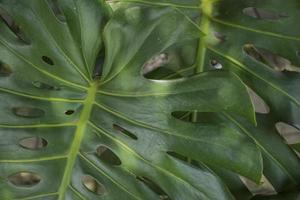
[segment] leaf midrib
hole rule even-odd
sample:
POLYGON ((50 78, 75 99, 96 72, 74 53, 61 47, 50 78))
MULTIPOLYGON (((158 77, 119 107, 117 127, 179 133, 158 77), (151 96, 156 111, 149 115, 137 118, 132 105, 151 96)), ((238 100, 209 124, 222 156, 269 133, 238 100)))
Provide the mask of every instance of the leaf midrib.
POLYGON ((83 108, 78 121, 76 124, 76 131, 74 137, 74 139, 71 145, 69 154, 68 155, 67 163, 65 169, 64 174, 61 185, 59 189, 59 196, 58 200, 63 200, 65 199, 65 195, 71 180, 72 174, 73 169, 80 149, 81 143, 84 137, 85 130, 91 114, 92 110, 94 104, 93 103, 95 99, 96 96, 99 83, 100 82, 96 81, 91 84, 91 86, 88 90, 87 96, 83 104, 83 108))

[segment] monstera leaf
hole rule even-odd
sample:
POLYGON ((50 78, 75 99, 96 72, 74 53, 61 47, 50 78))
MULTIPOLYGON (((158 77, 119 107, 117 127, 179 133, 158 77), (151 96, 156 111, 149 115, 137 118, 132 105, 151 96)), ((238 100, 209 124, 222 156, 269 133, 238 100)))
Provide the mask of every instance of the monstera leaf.
POLYGON ((277 191, 292 189, 298 186, 300 176, 297 168, 300 164, 295 154, 276 132, 275 124, 280 121, 299 128, 299 114, 297 84, 299 79, 297 63, 297 27, 292 26, 298 14, 296 0, 292 0, 283 5, 280 1, 241 1, 235 0, 213 1, 209 0, 131 1, 113 2, 113 9, 102 0, 0 0, 0 96, 1 100, 0 127, 1 142, 0 151, 0 199, 50 199, 69 200, 86 199, 173 199, 249 199, 251 195, 239 179, 238 174, 259 184, 263 172, 277 191), (256 115, 245 83, 262 97, 270 107, 270 113, 256 115), (169 72, 148 74, 152 68, 164 69, 156 59, 167 57, 169 72))
MULTIPOLYGON (((256 110, 257 126, 250 124, 238 116, 226 113, 217 113, 199 114, 200 121, 213 122, 227 125, 252 138, 260 148, 263 156, 264 174, 277 192, 289 190, 299 187, 300 176, 299 171, 300 164, 299 159, 291 148, 299 149, 299 141, 292 141, 289 147, 279 133, 278 125, 283 124, 298 129, 298 135, 300 124, 299 118, 300 110, 299 83, 300 79, 299 70, 299 27, 294 25, 299 17, 299 2, 295 0, 287 1, 283 4, 278 0, 241 1, 237 0, 209 0, 200 2, 196 1, 167 1, 141 1, 146 4, 156 6, 171 6, 188 19, 198 28, 203 31, 206 35, 200 37, 200 44, 194 44, 194 48, 189 52, 197 55, 195 64, 183 66, 175 73, 165 77, 170 78, 180 75, 185 76, 193 74, 194 72, 209 71, 221 69, 236 73, 243 81, 263 99, 268 108, 264 111, 256 110), (200 10, 201 14, 200 23, 188 14, 195 12, 195 10, 200 10)), ((218 169, 214 169, 223 179, 238 199, 246 199, 243 185, 234 174, 218 169)), ((290 194, 288 198, 297 199, 296 195, 290 194)), ((285 198, 286 194, 270 198, 285 198)), ((133 2, 142 2, 140 1, 129 1, 133 2)), ((267 197, 258 197, 264 199, 267 197)))

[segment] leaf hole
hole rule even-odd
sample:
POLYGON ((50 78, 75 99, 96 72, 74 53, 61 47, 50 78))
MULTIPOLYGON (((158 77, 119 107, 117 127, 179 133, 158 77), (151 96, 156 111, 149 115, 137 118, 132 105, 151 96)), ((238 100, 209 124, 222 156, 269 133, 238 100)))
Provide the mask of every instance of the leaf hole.
POLYGON ((44 83, 40 81, 33 81, 32 83, 34 86, 35 87, 39 89, 52 90, 58 91, 62 88, 55 86, 54 86, 44 83))
POLYGON ((53 66, 54 65, 54 61, 50 58, 46 56, 42 56, 42 60, 49 65, 53 66))
POLYGON ((9 77, 12 73, 12 71, 10 67, 6 64, 0 61, 0 77, 9 77))
POLYGON ((285 139, 288 144, 293 144, 300 143, 300 129, 297 128, 293 126, 283 122, 277 122, 275 125, 276 128, 280 135, 285 139))
POLYGON ((167 151, 166 153, 170 156, 176 159, 180 160, 185 163, 189 165, 192 165, 194 167, 198 167, 198 168, 200 167, 199 162, 193 159, 178 153, 173 151, 167 151))
POLYGON ((19 145, 23 148, 31 150, 39 150, 46 147, 48 144, 47 140, 44 139, 40 137, 28 137, 30 138, 25 138, 20 140, 19 143, 19 145))
POLYGON ((62 10, 58 2, 58 0, 47 0, 48 4, 49 4, 51 9, 56 17, 59 21, 64 23, 65 21, 66 23, 66 18, 62 11, 62 10))
POLYGON ((134 140, 137 140, 138 138, 138 137, 129 131, 125 129, 118 125, 114 124, 113 123, 113 128, 119 132, 123 134, 128 137, 129 137, 134 140))
POLYGON ((172 157, 176 158, 185 162, 188 160, 188 157, 180 154, 173 151, 167 151, 166 153, 172 157))
POLYGON ((21 42, 28 45, 30 44, 30 40, 28 38, 22 30, 21 28, 15 21, 4 9, 0 8, 0 17, 1 19, 14 34, 21 42))
POLYGON ((257 113, 264 114, 268 114, 270 111, 270 109, 266 102, 255 92, 251 89, 251 88, 247 87, 248 92, 250 96, 252 102, 254 106, 256 114, 257 113))
POLYGON ((255 19, 264 20, 271 20, 275 21, 280 19, 283 18, 290 17, 285 13, 280 13, 273 11, 263 9, 254 7, 248 7, 244 9, 243 10, 243 14, 247 16, 251 17, 255 19))
POLYGON ((36 118, 43 117, 45 114, 46 113, 42 110, 38 108, 26 107, 14 107, 13 106, 12 111, 16 116, 27 118, 36 118))
POLYGON ((245 45, 244 46, 244 52, 249 56, 259 62, 266 65, 267 66, 276 71, 280 72, 287 71, 300 73, 300 68, 296 66, 293 65, 290 60, 287 59, 264 48, 254 46, 253 44, 247 44, 245 45))
POLYGON ((163 200, 171 200, 171 199, 165 191, 157 184, 148 178, 144 176, 138 176, 135 178, 145 184, 148 188, 158 195, 159 195, 160 199, 163 200))
POLYGON ((210 63, 211 67, 217 70, 219 70, 223 68, 223 65, 219 62, 217 60, 213 59, 214 60, 210 60, 210 63))
POLYGON ((82 183, 87 190, 97 195, 103 195, 106 191, 105 187, 94 178, 92 176, 88 175, 84 175, 82 179, 82 183))
POLYGON ((149 74, 159 68, 161 68, 170 62, 169 57, 170 56, 166 53, 162 53, 160 54, 155 56, 145 63, 145 64, 142 69, 142 73, 144 77, 145 76, 149 74))
POLYGON ((214 31, 216 32, 213 33, 215 37, 216 38, 221 42, 225 42, 227 40, 227 36, 219 32, 214 31))
POLYGON ((75 111, 73 110, 67 110, 66 112, 65 110, 65 115, 71 115, 75 113, 75 111))
POLYGON ((118 156, 111 150, 108 148, 104 146, 99 146, 96 151, 97 156, 101 159, 100 160, 104 161, 104 162, 109 164, 113 166, 120 166, 122 163, 118 156))
POLYGON ((184 122, 191 123, 207 123, 218 122, 221 120, 219 115, 217 114, 219 113, 211 112, 197 112, 195 113, 194 111, 173 111, 171 114, 174 118, 184 122), (195 115, 196 114, 196 118, 194 117, 195 115))
POLYGON ((9 182, 16 186, 21 187, 32 187, 36 185, 41 182, 41 178, 37 173, 29 172, 22 172, 15 174, 8 177, 9 182))

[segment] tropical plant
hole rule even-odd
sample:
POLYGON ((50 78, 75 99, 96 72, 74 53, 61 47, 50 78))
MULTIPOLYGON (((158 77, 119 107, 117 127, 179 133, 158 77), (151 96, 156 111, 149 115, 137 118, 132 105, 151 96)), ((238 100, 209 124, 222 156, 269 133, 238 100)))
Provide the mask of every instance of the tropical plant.
POLYGON ((0 200, 39 200, 83 200, 88 199, 127 200, 136 199, 143 200, 166 199, 170 200, 275 199, 299 199, 300 163, 296 153, 300 146, 293 140, 290 145, 279 133, 281 127, 300 128, 300 86, 299 65, 300 27, 296 24, 300 16, 300 5, 298 0, 200 0, 126 0, 122 1, 84 0, 0 0, 0 122, 0 200), (271 184, 272 195, 265 196, 252 190, 250 184, 263 184, 262 180, 271 184))

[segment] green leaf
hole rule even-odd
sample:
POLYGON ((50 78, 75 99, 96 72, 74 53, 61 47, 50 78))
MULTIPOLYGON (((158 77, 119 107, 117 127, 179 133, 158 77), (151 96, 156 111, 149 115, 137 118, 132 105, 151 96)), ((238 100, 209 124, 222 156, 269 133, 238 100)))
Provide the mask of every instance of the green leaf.
POLYGON ((0 173, 1 179, 0 199, 160 199, 234 199, 226 185, 205 165, 217 165, 258 182, 262 174, 262 162, 261 151, 251 138, 224 124, 183 122, 171 114, 177 111, 190 111, 224 113, 235 115, 248 122, 255 122, 254 110, 245 86, 238 76, 226 71, 205 72, 189 77, 172 80, 151 80, 143 77, 143 66, 152 58, 171 49, 204 36, 202 33, 183 12, 168 4, 161 7, 145 5, 125 5, 113 12, 103 1, 93 0, 84 0, 80 1, 64 0, 57 1, 37 0, 20 1, 14 0, 0 0, 1 17, 0 28, 0 109, 0 135, 2 139, 0 149, 0 173), (202 163, 196 167, 174 155, 187 156, 202 163), (97 78, 103 66, 103 73, 100 79, 97 78))
POLYGON ((295 144, 291 145, 293 148, 299 152, 300 152, 300 143, 295 144))
MULTIPOLYGON (((243 132, 255 141, 263 152, 264 174, 278 192, 286 189, 299 187, 299 175, 298 170, 300 162, 293 151, 289 148, 284 139, 280 137, 275 129, 275 125, 279 122, 283 122, 297 128, 300 128, 299 113, 300 115, 299 76, 299 27, 294 25, 299 17, 299 8, 297 0, 288 1, 283 4, 277 0, 256 0, 252 1, 226 0, 209 1, 203 0, 200 4, 196 1, 136 1, 132 0, 141 4, 149 4, 157 6, 167 6, 161 4, 170 4, 179 10, 195 24, 197 21, 187 15, 187 10, 194 12, 195 8, 204 11, 198 26, 206 35, 201 37, 199 43, 194 45, 195 50, 198 47, 196 72, 216 70, 220 69, 229 70, 239 76, 247 86, 254 90, 268 105, 270 112, 257 115, 258 127, 254 127, 244 120, 229 115, 232 122, 243 132)), ((194 74, 196 67, 184 66, 174 74, 180 74, 184 76, 194 74)), ((220 123, 230 126, 230 122, 222 116, 212 115, 220 123)), ((217 122, 214 118, 205 122, 217 122)), ((297 143, 290 147, 297 149, 297 143)), ((172 74, 166 77, 172 77, 172 74)))
POLYGON ((262 196, 262 195, 252 198, 254 200, 296 200, 300 198, 300 193, 296 191, 297 192, 288 192, 276 195, 266 196, 262 196))

